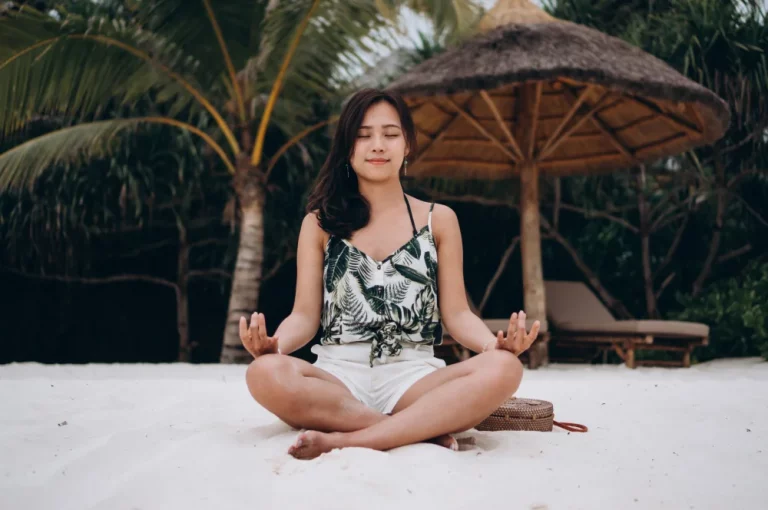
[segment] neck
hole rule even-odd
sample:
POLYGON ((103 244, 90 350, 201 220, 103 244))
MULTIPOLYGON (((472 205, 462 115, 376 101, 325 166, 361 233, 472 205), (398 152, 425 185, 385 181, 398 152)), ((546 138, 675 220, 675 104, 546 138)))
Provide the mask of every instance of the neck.
POLYGON ((386 212, 396 207, 401 207, 404 200, 403 196, 404 192, 401 183, 398 179, 393 179, 386 182, 380 183, 374 183, 362 181, 358 181, 359 190, 361 194, 370 203, 371 216, 373 217, 382 212, 386 212))

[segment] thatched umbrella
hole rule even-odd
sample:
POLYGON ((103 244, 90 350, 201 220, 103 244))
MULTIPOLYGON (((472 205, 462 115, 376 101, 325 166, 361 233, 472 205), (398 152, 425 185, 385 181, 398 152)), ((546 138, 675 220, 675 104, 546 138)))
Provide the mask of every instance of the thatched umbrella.
POLYGON ((590 28, 554 18, 525 0, 499 0, 480 22, 480 34, 464 44, 425 61, 387 87, 402 94, 412 110, 417 129, 419 152, 409 160, 409 175, 493 179, 520 177, 521 246, 525 308, 530 318, 546 319, 541 256, 538 175, 563 176, 625 168, 712 142, 722 136, 730 120, 727 104, 707 89, 686 78, 660 60, 627 43, 590 28))

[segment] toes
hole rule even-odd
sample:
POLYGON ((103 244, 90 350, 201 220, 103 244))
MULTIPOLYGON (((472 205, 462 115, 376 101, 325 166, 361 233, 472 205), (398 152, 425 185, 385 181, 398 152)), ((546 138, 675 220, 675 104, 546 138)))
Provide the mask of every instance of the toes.
POLYGON ((298 436, 295 442, 288 448, 288 453, 295 456, 294 454, 299 451, 302 447, 306 445, 306 440, 304 431, 298 435, 298 436))
POLYGON ((454 451, 458 451, 459 446, 457 440, 453 436, 449 435, 442 435, 444 436, 439 436, 429 441, 430 442, 442 447, 450 449, 454 451))

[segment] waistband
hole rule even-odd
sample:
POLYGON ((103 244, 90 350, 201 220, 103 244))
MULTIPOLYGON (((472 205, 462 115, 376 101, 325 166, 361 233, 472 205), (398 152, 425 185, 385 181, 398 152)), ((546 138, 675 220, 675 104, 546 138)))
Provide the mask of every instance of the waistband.
MULTIPOLYGON (((368 365, 370 361, 371 342, 355 342, 346 344, 332 345, 315 345, 311 348, 311 352, 315 353, 319 359, 324 359, 339 360, 360 363, 368 365)), ((427 345, 403 343, 401 353, 397 356, 386 356, 374 359, 374 365, 379 364, 387 364, 402 361, 407 361, 428 359, 434 357, 434 349, 432 345, 427 345)))

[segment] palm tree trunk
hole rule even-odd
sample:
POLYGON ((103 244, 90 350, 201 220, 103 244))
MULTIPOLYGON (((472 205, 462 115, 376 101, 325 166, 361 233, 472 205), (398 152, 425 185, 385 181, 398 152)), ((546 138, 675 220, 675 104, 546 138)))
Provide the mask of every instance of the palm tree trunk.
POLYGON ((257 310, 262 277, 264 254, 264 216, 265 192, 259 178, 259 172, 248 163, 245 158, 239 158, 235 186, 240 203, 241 211, 240 237, 237 258, 233 278, 220 362, 225 363, 247 363, 253 358, 243 347, 239 337, 239 321, 242 316, 248 317, 257 310))
POLYGON ((719 144, 713 146, 714 165, 716 170, 716 188, 717 198, 716 207, 715 228, 709 246, 706 258, 702 268, 692 287, 692 295, 695 296, 699 295, 703 289, 704 284, 710 275, 718 253, 720 248, 726 204, 726 190, 725 169, 719 149, 719 144))
POLYGON ((640 171, 637 175, 637 192, 640 221, 641 255, 647 318, 652 319, 657 317, 657 308, 652 275, 650 247, 650 227, 649 208, 646 195, 646 182, 645 167, 641 164, 640 171))
POLYGON ((189 339, 189 294, 188 290, 189 274, 189 245, 187 239, 186 230, 184 225, 180 223, 179 228, 179 248, 177 266, 177 280, 176 293, 177 315, 177 328, 179 337, 178 362, 189 362, 191 357, 191 351, 189 339))

